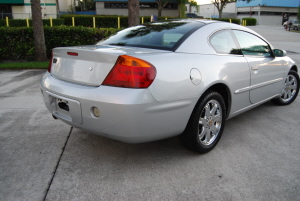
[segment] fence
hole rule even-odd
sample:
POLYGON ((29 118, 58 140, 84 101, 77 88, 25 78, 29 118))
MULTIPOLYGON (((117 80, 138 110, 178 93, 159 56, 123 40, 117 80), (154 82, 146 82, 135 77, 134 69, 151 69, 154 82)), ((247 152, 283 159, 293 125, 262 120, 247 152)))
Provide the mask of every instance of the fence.
MULTIPOLYGON (((71 26, 83 26, 96 28, 103 27, 119 28, 119 30, 122 26, 123 28, 128 26, 127 22, 128 22, 126 17, 118 17, 116 16, 112 18, 105 17, 92 17, 87 18, 81 22, 79 16, 75 17, 68 17, 68 21, 67 18, 54 19, 51 17, 48 19, 43 19, 43 22, 44 26, 58 26, 62 25, 71 26), (104 24, 103 21, 108 21, 104 24), (108 24, 111 26, 104 26, 108 24), (105 19, 106 18, 106 20, 102 20, 105 19)), ((28 27, 32 26, 32 20, 28 18, 27 18, 23 20, 12 20, 7 17, 3 20, 0 19, 0 27, 2 26, 11 27, 9 26, 16 27, 26 26, 28 27)), ((140 23, 143 24, 146 22, 150 22, 152 18, 148 17, 141 17, 140 19, 140 23)), ((162 18, 166 20, 168 19, 166 18, 162 18)))

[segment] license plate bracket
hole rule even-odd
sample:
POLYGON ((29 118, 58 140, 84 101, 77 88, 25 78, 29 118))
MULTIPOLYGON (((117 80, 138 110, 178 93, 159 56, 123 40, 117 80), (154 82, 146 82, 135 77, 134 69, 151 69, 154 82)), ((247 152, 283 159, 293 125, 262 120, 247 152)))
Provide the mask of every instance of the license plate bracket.
POLYGON ((53 115, 58 118, 67 121, 77 124, 82 124, 82 120, 81 105, 79 101, 54 94, 48 91, 46 91, 47 100, 48 100, 51 106, 51 110, 53 115))

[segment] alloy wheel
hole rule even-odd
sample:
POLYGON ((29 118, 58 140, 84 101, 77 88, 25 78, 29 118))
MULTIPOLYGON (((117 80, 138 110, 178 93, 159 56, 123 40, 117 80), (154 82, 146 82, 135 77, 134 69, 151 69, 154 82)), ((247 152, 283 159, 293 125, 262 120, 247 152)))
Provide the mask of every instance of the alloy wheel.
POLYGON ((221 106, 219 102, 215 100, 210 100, 205 106, 202 111, 200 116, 199 123, 198 137, 201 144, 208 146, 212 144, 216 139, 218 136, 222 123, 222 111, 221 106))
POLYGON ((297 91, 298 84, 297 80, 295 76, 291 74, 289 74, 286 79, 285 82, 282 92, 282 93, 281 97, 282 101, 287 102, 291 100, 295 95, 297 91))

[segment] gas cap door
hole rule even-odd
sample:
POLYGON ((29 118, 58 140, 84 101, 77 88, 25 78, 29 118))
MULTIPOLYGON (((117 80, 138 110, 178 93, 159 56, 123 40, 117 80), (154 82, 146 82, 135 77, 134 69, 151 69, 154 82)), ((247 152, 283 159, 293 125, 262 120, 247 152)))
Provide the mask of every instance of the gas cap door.
POLYGON ((192 70, 191 68, 190 75, 190 79, 194 85, 199 85, 201 82, 202 77, 201 76, 200 71, 197 69, 193 68, 192 70))

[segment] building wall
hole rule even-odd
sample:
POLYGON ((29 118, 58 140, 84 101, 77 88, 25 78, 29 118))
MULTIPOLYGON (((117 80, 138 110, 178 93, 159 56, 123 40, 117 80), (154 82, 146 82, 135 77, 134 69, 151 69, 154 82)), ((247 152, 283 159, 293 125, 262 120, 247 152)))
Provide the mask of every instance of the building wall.
POLYGON ((252 17, 257 19, 257 24, 260 25, 282 25, 283 18, 282 13, 288 13, 291 15, 290 19, 296 19, 295 13, 297 13, 297 8, 285 7, 277 7, 259 6, 255 6, 251 7, 241 7, 237 8, 238 15, 236 16, 240 19, 247 17, 252 17), (241 13, 245 13, 245 12, 249 13, 249 14, 238 14, 241 13), (254 13, 253 12, 256 14, 252 15, 250 13, 254 13))
MULTIPOLYGON (((31 9, 31 5, 30 0, 24 0, 24 5, 12 5, 12 15, 13 19, 24 19, 28 18, 30 19, 32 18, 31 9)), ((41 8, 43 19, 49 19, 50 17, 55 18, 56 18, 57 14, 56 7, 56 1, 54 0, 41 0, 41 8)))
POLYGON ((74 6, 74 1, 72 0, 59 0, 59 11, 62 12, 68 12, 70 8, 71 5, 74 6))
POLYGON ((248 3, 244 1, 237 1, 237 7, 246 7, 261 6, 286 7, 298 7, 300 4, 300 0, 252 0, 252 1, 248 3))
MULTIPOLYGON (((103 2, 96 2, 96 14, 99 15, 117 15, 128 16, 128 9, 126 8, 105 8, 105 3, 103 2)), ((140 16, 147 16, 156 15, 158 14, 158 10, 156 9, 152 9, 148 8, 146 9, 140 8, 140 16)), ((162 12, 162 16, 175 17, 179 16, 178 15, 178 10, 174 9, 170 10, 166 9, 163 9, 162 12)))
MULTIPOLYGON (((272 26, 281 25, 282 23, 282 16, 266 16, 252 15, 251 17, 256 19, 257 21, 257 25, 265 25, 272 26)), ((249 15, 238 15, 238 19, 240 19, 250 17, 249 15)))
MULTIPOLYGON (((203 4, 205 5, 201 5, 199 11, 199 15, 203 16, 205 18, 215 18, 219 17, 219 13, 217 9, 214 4, 203 4)), ((223 12, 223 17, 227 17, 232 18, 236 17, 236 3, 229 3, 224 7, 223 12)))

